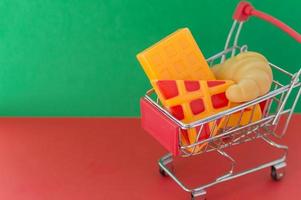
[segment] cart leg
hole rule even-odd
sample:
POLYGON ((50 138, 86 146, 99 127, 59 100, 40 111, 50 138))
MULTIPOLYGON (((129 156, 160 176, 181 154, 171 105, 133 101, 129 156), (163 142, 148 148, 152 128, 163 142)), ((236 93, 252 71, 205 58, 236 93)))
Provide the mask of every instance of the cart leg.
POLYGON ((172 154, 169 153, 162 157, 159 161, 159 173, 163 176, 168 176, 167 171, 166 173, 167 165, 169 165, 169 167, 168 171, 172 172, 174 171, 174 167, 172 163, 173 162, 173 158, 172 154))
POLYGON ((284 177, 285 173, 286 162, 282 162, 273 166, 271 166, 271 176, 274 181, 278 181, 280 180, 284 177))
POLYGON ((205 200, 206 198, 206 191, 202 189, 203 190, 196 190, 192 191, 191 196, 191 200, 205 200))

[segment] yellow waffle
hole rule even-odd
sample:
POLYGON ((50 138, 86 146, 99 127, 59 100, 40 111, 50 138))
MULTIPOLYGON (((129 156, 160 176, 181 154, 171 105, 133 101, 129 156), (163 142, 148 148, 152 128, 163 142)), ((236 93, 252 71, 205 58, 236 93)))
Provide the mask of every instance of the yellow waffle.
POLYGON ((178 30, 142 52, 137 55, 137 57, 145 72, 150 80, 214 80, 215 78, 206 61, 202 53, 188 28, 184 28, 178 30))

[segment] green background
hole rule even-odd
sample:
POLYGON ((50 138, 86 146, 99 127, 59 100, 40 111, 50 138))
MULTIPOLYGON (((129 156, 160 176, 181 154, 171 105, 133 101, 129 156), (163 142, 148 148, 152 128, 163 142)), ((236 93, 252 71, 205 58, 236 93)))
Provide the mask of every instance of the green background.
MULTIPOLYGON (((151 0, 147 1, 129 0, 1 0, 0 5, 0 115, 6 116, 139 116, 139 99, 150 86, 147 79, 137 61, 134 55, 181 27, 189 27, 196 39, 205 56, 208 57, 222 49, 229 29, 232 22, 232 13, 238 1, 198 0, 151 0)), ((296 72, 300 67, 301 45, 276 28, 262 21, 255 19, 250 19, 243 29, 240 41, 248 44, 250 49, 260 51, 272 61, 292 72, 296 72)), ((281 0, 252 0, 253 5, 259 9, 276 16, 297 30, 301 31, 300 0, 285 1, 281 0)), ((301 108, 300 103, 295 111, 300 112, 301 108)))

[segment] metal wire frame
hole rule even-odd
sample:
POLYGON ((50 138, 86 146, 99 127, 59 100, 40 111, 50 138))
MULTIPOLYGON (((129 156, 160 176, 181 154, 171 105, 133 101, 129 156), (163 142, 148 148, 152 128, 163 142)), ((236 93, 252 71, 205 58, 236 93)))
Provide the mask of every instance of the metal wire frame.
POLYGON ((236 164, 236 160, 224 151, 222 150, 218 150, 214 152, 216 152, 223 157, 227 159, 230 163, 230 167, 228 171, 224 174, 218 177, 214 180, 204 185, 200 186, 196 188, 190 188, 183 184, 167 166, 167 164, 171 163, 173 160, 172 154, 168 154, 161 158, 158 162, 160 168, 164 170, 168 176, 170 176, 184 191, 201 195, 203 195, 207 193, 203 190, 205 189, 220 183, 223 182, 227 181, 240 177, 244 175, 249 174, 262 169, 279 164, 285 164, 285 159, 286 161, 288 147, 284 145, 281 145, 275 142, 268 137, 267 134, 263 134, 257 139, 261 139, 265 142, 271 146, 284 151, 282 155, 279 159, 264 163, 255 167, 242 171, 238 172, 234 172, 234 171, 236 164))
MULTIPOLYGON (((271 68, 278 71, 289 78, 291 81, 286 83, 281 80, 273 80, 272 90, 267 94, 254 100, 241 105, 206 118, 189 124, 185 124, 175 118, 166 110, 161 105, 157 98, 154 101, 151 96, 154 92, 154 90, 149 90, 146 95, 145 98, 157 108, 163 114, 170 118, 173 122, 179 126, 179 147, 182 157, 188 157, 210 152, 216 152, 223 157, 224 157, 231 163, 229 170, 222 175, 218 177, 213 181, 207 184, 194 188, 189 188, 183 184, 167 166, 167 164, 173 162, 173 156, 169 153, 158 161, 160 168, 164 170, 166 174, 172 178, 182 189, 195 195, 203 195, 206 193, 204 189, 225 181, 227 181, 251 173, 261 169, 279 164, 286 165, 285 163, 288 147, 286 146, 275 143, 270 137, 280 138, 285 134, 294 109, 298 101, 301 91, 301 85, 299 81, 301 70, 299 70, 296 74, 292 74, 274 64, 270 63, 271 68), (256 139, 261 139, 271 146, 284 151, 284 154, 278 159, 270 162, 264 163, 258 166, 239 172, 234 173, 234 169, 236 165, 235 159, 225 152, 224 149, 232 146, 237 145, 255 140, 256 139), (214 123, 211 133, 213 132, 216 127, 216 121, 224 117, 225 124, 222 132, 205 140, 198 141, 204 124, 212 122, 214 123), (195 143, 188 145, 183 145, 181 142, 181 131, 196 127, 200 127, 195 143), (265 108, 263 117, 259 121, 251 122, 254 115, 254 106, 263 101, 267 101, 265 108), (239 125, 244 110, 251 107, 253 108, 248 123, 243 126, 239 125), (228 128, 228 122, 231 115, 240 112, 240 116, 236 126, 228 128), (288 100, 293 90, 297 90, 298 91, 291 107, 285 109, 288 100), (279 118, 288 115, 284 124, 284 127, 280 133, 277 132, 279 118), (201 150, 196 151, 197 147, 205 144, 205 147, 201 150), (276 108, 273 112, 273 107, 276 108)), ((207 61, 212 63, 216 60, 229 53, 233 54, 233 49, 243 51, 247 50, 246 46, 240 47, 236 46, 227 49, 209 58, 207 61)))
MULTIPOLYGON (((287 128, 287 126, 291 117, 292 110, 293 110, 299 98, 296 98, 291 108, 285 110, 281 109, 287 100, 283 97, 285 96, 286 98, 291 91, 289 89, 285 91, 264 101, 268 102, 265 108, 264 115, 260 120, 252 122, 253 120, 255 109, 255 105, 251 106, 252 110, 249 118, 248 123, 242 126, 240 124, 242 117, 244 109, 238 110, 240 114, 236 126, 228 127, 228 121, 232 114, 226 115, 207 123, 213 123, 213 130, 211 130, 211 135, 216 127, 217 120, 223 119, 226 121, 222 132, 215 136, 212 136, 205 140, 199 141, 200 133, 204 124, 200 124, 200 130, 198 134, 194 143, 188 145, 184 145, 180 144, 180 149, 183 154, 182 156, 185 157, 199 154, 228 147, 249 141, 253 140, 260 137, 261 132, 256 132, 258 133, 256 137, 254 137, 249 133, 255 132, 263 126, 271 130, 267 132, 274 134, 272 135, 279 138, 283 136, 287 128), (284 116, 285 114, 289 114, 289 115, 285 124, 285 129, 280 133, 282 134, 277 134, 277 130, 278 124, 273 124, 276 117, 284 116), (195 151, 197 146, 203 146, 205 143, 206 147, 200 151, 195 151), (276 107, 277 107, 276 112, 272 112, 271 106, 274 102, 276 107), (191 151, 188 155, 187 152, 190 150, 191 151), (276 97, 281 96, 278 98, 276 97)), ((275 84, 274 88, 277 88, 278 84, 275 84)), ((183 132, 180 130, 179 135, 183 132)), ((299 91, 300 94, 300 88, 299 91)))
MULTIPOLYGON (((190 123, 184 123, 174 117, 156 101, 159 99, 153 100, 152 95, 155 94, 153 89, 150 89, 146 94, 144 98, 147 100, 155 107, 170 119, 182 129, 188 129, 193 128, 217 119, 222 116, 226 116, 247 108, 254 105, 258 104, 258 103, 269 99, 283 93, 288 91, 290 89, 288 96, 289 97, 291 90, 297 87, 300 87, 301 83, 299 81, 299 77, 301 70, 296 74, 292 74, 274 64, 270 63, 271 68, 280 72, 292 80, 290 83, 282 83, 278 80, 274 80, 273 83, 279 86, 265 95, 253 100, 240 105, 234 108, 223 111, 219 113, 203 119, 190 123)), ((232 47, 213 56, 207 59, 208 63, 220 58, 224 55, 229 53, 235 48, 240 50, 246 46, 246 45, 240 47, 232 47)))
MULTIPOLYGON (((149 101, 149 102, 166 116, 170 119, 182 129, 190 129, 220 118, 220 117, 229 115, 255 105, 260 102, 268 100, 280 94, 287 92, 287 99, 292 91, 292 89, 300 87, 301 83, 299 81, 299 77, 301 70, 297 73, 295 75, 290 73, 283 69, 275 65, 270 63, 271 68, 280 72, 289 77, 292 81, 289 83, 282 83, 277 80, 273 80, 273 84, 278 86, 268 93, 258 98, 240 105, 236 107, 223 111, 219 113, 203 119, 190 123, 184 123, 178 120, 174 117, 165 109, 158 102, 157 104, 157 99, 153 101, 152 95, 155 94, 153 89, 149 90, 146 94, 144 98, 149 101)), ((209 62, 213 60, 221 57, 221 56, 230 52, 234 49, 230 48, 225 51, 219 53, 206 60, 209 62)))
MULTIPOLYGON (((150 90, 146 93, 145 98, 164 115, 166 116, 179 126, 179 147, 182 157, 187 157, 209 152, 215 152, 228 160, 231 164, 229 170, 214 180, 204 185, 194 188, 189 188, 182 183, 168 167, 167 164, 172 163, 173 159, 173 155, 169 153, 161 158, 158 162, 161 169, 169 176, 184 190, 191 193, 193 197, 197 196, 206 195, 205 189, 222 182, 234 179, 239 177, 268 167, 275 166, 282 168, 286 166, 287 146, 278 144, 271 139, 273 137, 280 138, 285 134, 293 112, 301 93, 301 84, 299 80, 301 68, 297 73, 293 74, 272 63, 269 63, 273 71, 278 71, 289 78, 290 82, 285 83, 283 80, 273 80, 272 90, 265 95, 253 100, 203 119, 190 123, 186 124, 176 119, 166 110, 161 106, 158 100, 154 101, 151 96, 155 90, 150 90), (283 155, 278 159, 235 173, 236 160, 225 152, 225 148, 255 140, 260 139, 269 145, 273 147, 284 151, 283 155), (222 132, 205 140, 198 141, 203 127, 207 123, 214 123, 211 133, 211 135, 216 127, 217 121, 223 118, 225 122, 222 132), (196 127, 200 127, 197 137, 194 143, 189 145, 183 145, 181 142, 181 130, 185 130, 196 127), (257 104, 265 101, 266 103, 264 114, 260 120, 253 122, 254 109, 257 104), (246 108, 253 108, 248 123, 243 126, 239 125, 244 111, 246 108), (229 118, 234 114, 240 112, 240 116, 236 126, 228 127, 229 118), (282 116, 287 116, 282 130, 278 132, 279 121, 282 116), (196 151, 196 147, 205 144, 205 148, 201 150, 196 151), (289 98, 294 98, 292 105, 287 106, 289 98), (293 89, 297 91, 295 98, 291 96, 293 89), (275 111, 272 110, 276 107, 275 111)), ((237 45, 240 32, 242 28, 243 24, 239 22, 234 21, 227 38, 224 50, 206 60, 211 66, 218 59, 223 63, 227 55, 234 56, 237 51, 247 51, 248 46, 244 45, 240 47, 237 45), (232 47, 229 48, 229 43, 238 24, 232 47)))

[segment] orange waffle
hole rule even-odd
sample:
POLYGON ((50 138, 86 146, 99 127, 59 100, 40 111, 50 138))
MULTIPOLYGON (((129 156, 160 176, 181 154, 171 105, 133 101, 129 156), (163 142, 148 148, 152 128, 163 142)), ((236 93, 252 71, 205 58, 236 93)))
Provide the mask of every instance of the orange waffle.
MULTIPOLYGON (((234 81, 222 80, 203 81, 169 80, 158 80, 151 82, 162 104, 170 111, 173 116, 184 123, 188 123, 199 120, 227 109, 231 106, 225 95, 225 91, 234 81)), ((216 125, 209 123, 204 125, 199 137, 199 140, 203 140, 215 135, 217 133, 222 121, 218 120, 216 125)), ((200 127, 196 127, 182 132, 182 143, 187 144, 191 144, 196 142, 197 137, 200 127)), ((204 145, 198 147, 195 151, 199 151, 204 145)))

